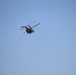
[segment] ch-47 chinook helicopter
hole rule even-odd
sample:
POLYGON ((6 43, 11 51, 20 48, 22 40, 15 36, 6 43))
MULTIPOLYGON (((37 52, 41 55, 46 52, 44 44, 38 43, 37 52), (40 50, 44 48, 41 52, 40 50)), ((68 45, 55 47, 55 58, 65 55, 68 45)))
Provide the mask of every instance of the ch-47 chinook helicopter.
MULTIPOLYGON (((30 34, 34 32, 34 29, 32 29, 40 24, 39 22, 38 24, 37 24, 32 27, 31 28, 30 24, 26 26, 21 26, 21 30, 25 28, 25 30, 27 33, 28 34, 29 33, 30 34)), ((32 21, 31 25, 33 23, 32 21)), ((25 32, 24 31, 24 33, 25 33, 25 32)))

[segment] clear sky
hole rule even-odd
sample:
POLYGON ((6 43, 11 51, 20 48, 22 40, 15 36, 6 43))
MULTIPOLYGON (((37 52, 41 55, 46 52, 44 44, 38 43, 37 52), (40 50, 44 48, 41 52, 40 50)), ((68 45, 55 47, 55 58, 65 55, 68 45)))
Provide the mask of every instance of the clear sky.
POLYGON ((76 75, 76 0, 0 0, 0 75, 76 75), (40 25, 34 28, 35 29, 35 33, 30 34, 32 35, 26 33, 24 34, 22 33, 26 30, 20 30, 20 26, 23 25, 27 25, 33 21, 37 21, 30 25, 32 26, 38 23, 42 23, 40 25))

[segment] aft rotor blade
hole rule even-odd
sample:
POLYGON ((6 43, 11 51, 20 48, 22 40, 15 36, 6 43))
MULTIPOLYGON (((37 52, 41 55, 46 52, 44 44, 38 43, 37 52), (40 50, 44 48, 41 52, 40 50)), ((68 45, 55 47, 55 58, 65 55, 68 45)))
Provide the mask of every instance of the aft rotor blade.
POLYGON ((31 28, 33 28, 39 25, 41 23, 36 24, 36 25, 31 28))

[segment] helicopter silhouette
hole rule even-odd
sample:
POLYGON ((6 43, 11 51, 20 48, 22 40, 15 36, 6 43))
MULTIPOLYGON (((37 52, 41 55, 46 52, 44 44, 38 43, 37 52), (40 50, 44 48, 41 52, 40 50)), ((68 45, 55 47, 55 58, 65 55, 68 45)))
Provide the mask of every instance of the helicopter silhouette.
MULTIPOLYGON (((26 34, 30 34, 34 32, 34 29, 32 29, 40 24, 39 22, 38 24, 37 24, 32 27, 31 28, 30 24, 26 26, 21 26, 22 29, 21 30, 25 28, 25 31, 28 33, 26 34)), ((33 23, 32 21, 31 25, 33 23)), ((25 33, 26 32, 24 32, 24 33, 25 33)))

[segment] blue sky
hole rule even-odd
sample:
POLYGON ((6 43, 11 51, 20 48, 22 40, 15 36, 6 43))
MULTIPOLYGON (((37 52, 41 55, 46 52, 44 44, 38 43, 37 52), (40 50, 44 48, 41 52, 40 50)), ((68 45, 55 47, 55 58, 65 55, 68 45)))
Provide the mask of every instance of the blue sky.
POLYGON ((0 75, 76 75, 76 1, 74 0, 0 0, 0 75), (40 22, 41 24, 38 26, 33 29, 35 29, 35 33, 30 34, 32 35, 26 34, 28 33, 23 34, 24 30, 20 30, 20 26, 23 25, 27 25, 33 21, 37 21, 30 25, 32 26, 40 22))

